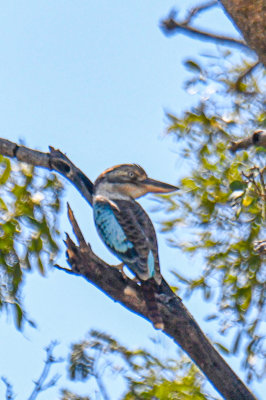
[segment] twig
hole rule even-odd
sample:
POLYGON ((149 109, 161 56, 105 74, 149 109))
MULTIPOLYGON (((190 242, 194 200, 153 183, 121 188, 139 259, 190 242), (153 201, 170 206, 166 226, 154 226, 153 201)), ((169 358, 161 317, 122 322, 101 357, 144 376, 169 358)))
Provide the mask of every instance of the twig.
POLYGON ((2 377, 1 380, 3 381, 6 386, 6 400, 14 400, 15 397, 13 392, 13 388, 12 386, 7 379, 8 378, 2 377))
POLYGON ((71 225, 73 229, 75 235, 78 240, 79 243, 81 247, 86 247, 86 242, 82 233, 79 227, 72 211, 69 205, 69 203, 67 203, 68 217, 71 223, 71 225))
POLYGON ((256 61, 256 62, 247 68, 238 78, 235 84, 237 89, 241 88, 240 87, 240 85, 244 79, 246 79, 257 67, 260 63, 260 61, 256 61))
POLYGON ((39 394, 39 393, 48 389, 56 385, 57 382, 60 377, 60 375, 55 375, 49 382, 45 383, 46 380, 50 371, 52 364, 57 363, 63 361, 60 359, 55 359, 53 355, 53 352, 54 348, 57 344, 57 342, 53 341, 46 349, 46 354, 47 354, 45 362, 43 369, 39 378, 36 382, 34 382, 35 386, 31 394, 28 399, 29 400, 35 400, 39 394))
MULTIPOLYGON (((161 24, 162 30, 166 33, 172 33, 174 32, 186 34, 189 36, 195 37, 206 40, 219 42, 220 44, 229 45, 236 45, 246 49, 250 49, 244 40, 236 39, 235 38, 222 35, 215 34, 210 32, 207 32, 189 25, 189 23, 192 17, 190 15, 183 21, 178 21, 173 18, 173 13, 170 13, 169 17, 162 21, 161 24)), ((199 10, 203 11, 204 7, 199 10)))
POLYGON ((261 196, 263 204, 262 205, 262 215, 263 221, 266 221, 266 189, 264 179, 264 173, 266 169, 266 167, 259 169, 259 177, 261 185, 261 196))
POLYGON ((54 267, 55 268, 59 270, 63 271, 71 275, 80 275, 77 273, 72 271, 72 269, 62 267, 57 264, 55 264, 54 267))
POLYGON ((110 400, 109 395, 108 395, 105 387, 103 383, 101 378, 97 372, 93 374, 94 377, 96 381, 99 388, 101 394, 104 400, 110 400))
POLYGON ((200 13, 205 11, 209 9, 218 5, 218 1, 216 0, 214 0, 197 6, 190 9, 186 18, 183 22, 183 24, 188 24, 191 22, 193 18, 197 17, 200 13))

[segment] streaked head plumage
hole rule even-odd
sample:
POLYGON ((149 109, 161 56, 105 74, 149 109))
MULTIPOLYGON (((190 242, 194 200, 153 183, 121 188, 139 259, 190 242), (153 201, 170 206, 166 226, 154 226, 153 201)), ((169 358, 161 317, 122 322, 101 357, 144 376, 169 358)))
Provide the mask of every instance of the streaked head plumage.
POLYGON ((94 184, 95 192, 100 186, 104 187, 105 191, 108 189, 109 192, 117 193, 128 196, 132 198, 137 198, 142 196, 149 192, 166 193, 174 191, 178 189, 177 187, 161 182, 148 178, 148 176, 144 169, 140 166, 136 164, 121 164, 107 169, 99 175, 94 184))
POLYGON ((106 181, 114 183, 120 183, 133 181, 138 180, 142 180, 147 178, 147 174, 146 173, 142 167, 136 164, 119 164, 121 165, 116 165, 107 169, 99 175, 99 176, 95 182, 95 185, 97 185, 102 181, 106 181))

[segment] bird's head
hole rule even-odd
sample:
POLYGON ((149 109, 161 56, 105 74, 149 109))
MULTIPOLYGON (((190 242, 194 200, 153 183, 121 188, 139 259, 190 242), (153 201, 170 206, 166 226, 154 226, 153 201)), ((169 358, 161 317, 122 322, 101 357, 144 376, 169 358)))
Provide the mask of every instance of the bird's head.
POLYGON ((178 187, 165 183, 149 178, 143 168, 138 165, 132 164, 121 164, 108 169, 99 176, 95 182, 94 187, 94 193, 99 194, 117 196, 115 195, 127 196, 125 197, 136 198, 140 197, 148 193, 167 193, 175 191, 179 188, 178 187))

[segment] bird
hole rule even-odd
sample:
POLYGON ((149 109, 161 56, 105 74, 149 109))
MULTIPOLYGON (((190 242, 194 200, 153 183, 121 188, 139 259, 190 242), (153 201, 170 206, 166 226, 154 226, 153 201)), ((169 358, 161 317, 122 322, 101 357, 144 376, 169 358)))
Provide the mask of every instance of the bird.
POLYGON ((107 169, 98 176, 93 186, 93 193, 92 200, 94 220, 98 234, 110 251, 122 262, 120 265, 126 265, 140 283, 150 319, 156 329, 164 329, 164 324, 160 315, 155 297, 156 292, 160 286, 162 281, 162 276, 160 270, 157 239, 154 227, 148 215, 136 200, 148 193, 167 193, 176 191, 178 187, 149 178, 147 174, 142 167, 136 164, 121 164, 107 169))

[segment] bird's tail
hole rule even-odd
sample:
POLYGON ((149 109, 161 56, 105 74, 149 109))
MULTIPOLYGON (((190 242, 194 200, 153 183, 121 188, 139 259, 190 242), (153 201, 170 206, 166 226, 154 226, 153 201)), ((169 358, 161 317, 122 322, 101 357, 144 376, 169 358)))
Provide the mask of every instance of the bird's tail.
POLYGON ((143 294, 146 304, 148 311, 149 316, 151 321, 156 329, 164 330, 164 324, 161 315, 159 311, 157 302, 155 296, 156 291, 157 287, 156 283, 153 279, 149 279, 145 281, 142 281, 141 286, 143 290, 143 294))

